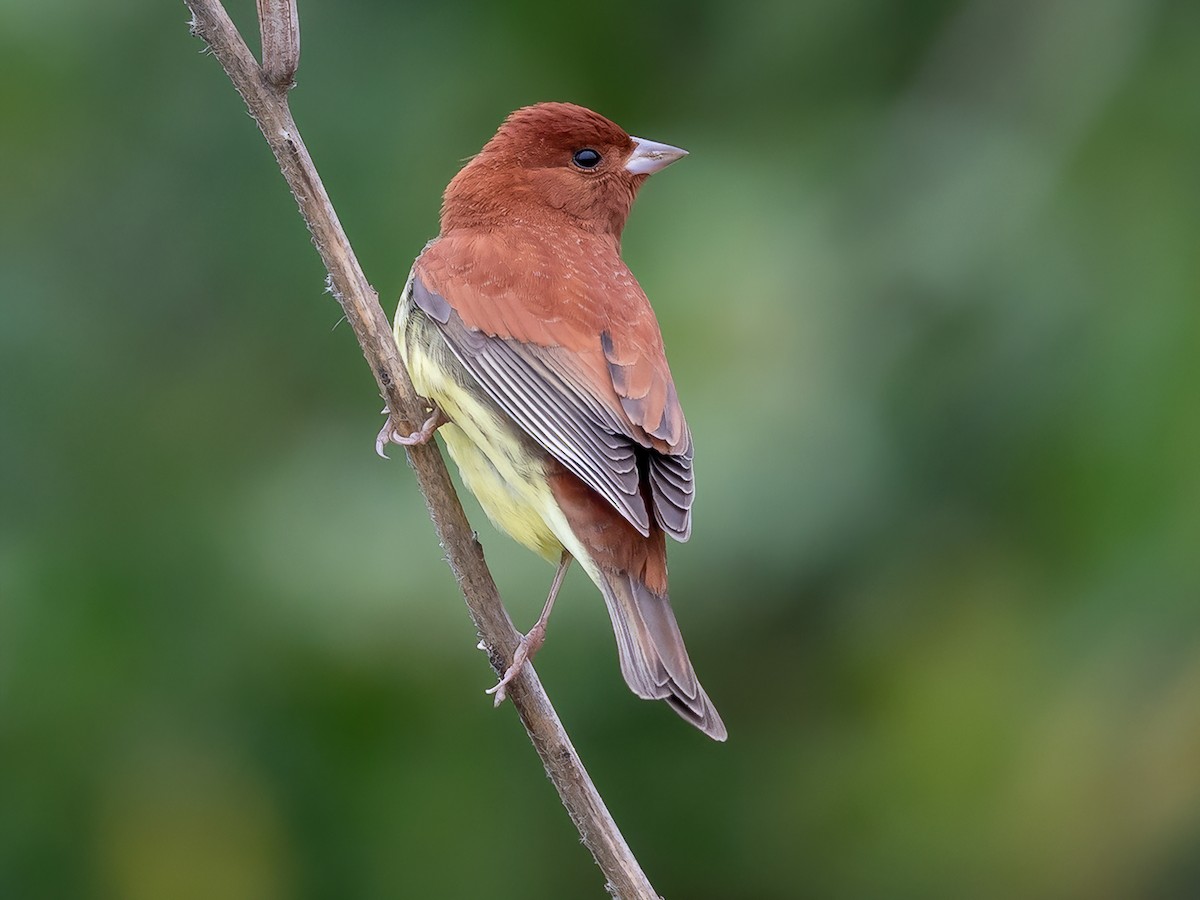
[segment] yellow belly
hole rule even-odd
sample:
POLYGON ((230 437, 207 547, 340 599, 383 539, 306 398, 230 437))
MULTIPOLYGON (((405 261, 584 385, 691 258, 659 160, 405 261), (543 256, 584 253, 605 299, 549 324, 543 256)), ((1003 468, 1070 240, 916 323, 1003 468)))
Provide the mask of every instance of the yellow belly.
POLYGON ((563 551, 563 539, 575 544, 550 489, 541 456, 530 444, 529 439, 493 404, 485 398, 444 343, 435 326, 405 299, 397 313, 395 328, 397 343, 417 393, 437 403, 450 421, 439 431, 466 484, 493 523, 512 538, 554 563, 563 551))
MULTIPOLYGON (((478 442, 456 425, 448 424, 441 430, 447 449, 459 468, 464 483, 475 496, 491 521, 515 540, 554 563, 560 558, 563 546, 546 522, 541 512, 548 503, 553 503, 552 496, 539 465, 536 474, 527 463, 531 461, 510 453, 505 437, 495 435, 491 441, 478 442)), ((439 400, 444 411, 447 407, 439 400)))

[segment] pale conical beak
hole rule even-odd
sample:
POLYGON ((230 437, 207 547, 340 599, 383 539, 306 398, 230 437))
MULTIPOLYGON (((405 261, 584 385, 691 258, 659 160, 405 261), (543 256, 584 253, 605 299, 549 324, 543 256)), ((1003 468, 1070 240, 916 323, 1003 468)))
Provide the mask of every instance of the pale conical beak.
POLYGON ((634 149, 625 166, 626 170, 634 174, 651 174, 660 170, 676 160, 688 155, 687 151, 677 147, 636 137, 632 137, 634 144, 634 149))

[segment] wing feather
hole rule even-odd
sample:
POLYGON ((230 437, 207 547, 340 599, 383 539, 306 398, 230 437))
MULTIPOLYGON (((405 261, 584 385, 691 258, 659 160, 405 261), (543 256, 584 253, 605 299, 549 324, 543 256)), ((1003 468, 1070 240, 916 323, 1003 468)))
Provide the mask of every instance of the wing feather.
MULTIPOLYGON (((490 252, 478 236, 462 247, 445 237, 430 245, 416 264, 410 281, 412 302, 433 321, 455 357, 505 413, 536 442, 605 499, 644 536, 650 533, 651 516, 666 533, 679 540, 689 539, 694 493, 691 438, 666 364, 652 311, 628 270, 607 269, 619 282, 607 285, 608 309, 587 291, 605 275, 599 264, 559 285, 561 292, 523 289, 500 261, 513 258, 494 247, 487 266, 473 263, 490 252)), ((547 260, 525 246, 523 265, 548 267, 547 260)))
POLYGON ((426 289, 418 277, 413 279, 413 300, 436 324, 455 356, 501 409, 537 442, 606 499, 644 535, 649 535, 649 516, 640 487, 634 443, 612 431, 614 422, 606 422, 593 406, 578 396, 574 388, 538 355, 538 346, 496 338, 468 328, 444 300, 426 289))

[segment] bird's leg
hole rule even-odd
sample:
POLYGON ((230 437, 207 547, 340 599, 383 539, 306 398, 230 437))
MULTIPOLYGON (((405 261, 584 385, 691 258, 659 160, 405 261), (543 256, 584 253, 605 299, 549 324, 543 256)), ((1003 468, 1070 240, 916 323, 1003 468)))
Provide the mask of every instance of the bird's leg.
POLYGON ((377 436, 376 443, 376 452, 381 457, 387 459, 385 448, 390 443, 408 446, 425 444, 431 439, 434 433, 442 424, 446 424, 449 420, 439 406, 434 402, 431 414, 419 430, 406 435, 398 431, 387 407, 382 411, 390 416, 377 436))
POLYGON ((564 578, 573 558, 568 551, 564 550, 559 563, 546 601, 540 616, 529 632, 520 640, 512 663, 495 686, 487 690, 487 694, 494 694, 494 706, 498 707, 504 701, 506 694, 506 687, 519 673, 526 662, 530 661, 544 641, 547 623, 564 578))

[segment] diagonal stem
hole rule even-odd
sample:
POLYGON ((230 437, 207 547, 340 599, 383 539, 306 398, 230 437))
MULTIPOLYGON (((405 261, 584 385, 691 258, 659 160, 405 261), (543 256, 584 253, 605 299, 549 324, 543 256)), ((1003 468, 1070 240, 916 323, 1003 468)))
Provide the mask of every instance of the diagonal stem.
MULTIPOLYGON (((206 42, 244 100, 272 150, 327 269, 331 291, 341 305, 383 395, 398 421, 416 431, 423 417, 423 407, 400 360, 389 323, 354 254, 291 115, 287 101, 291 67, 299 56, 298 27, 267 42, 277 46, 282 39, 280 72, 266 76, 218 0, 184 0, 192 13, 191 31, 206 42)), ((597 792, 531 665, 527 665, 512 683, 510 695, 526 731, 584 842, 607 879, 606 889, 621 900, 657 900, 657 896, 597 792)), ((520 639, 502 603, 474 533, 466 519, 437 445, 433 442, 405 448, 440 541, 491 662, 498 676, 510 665, 520 639)))

